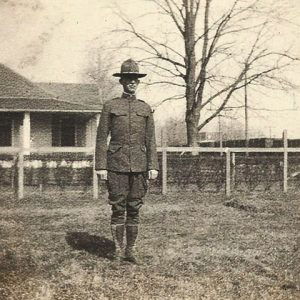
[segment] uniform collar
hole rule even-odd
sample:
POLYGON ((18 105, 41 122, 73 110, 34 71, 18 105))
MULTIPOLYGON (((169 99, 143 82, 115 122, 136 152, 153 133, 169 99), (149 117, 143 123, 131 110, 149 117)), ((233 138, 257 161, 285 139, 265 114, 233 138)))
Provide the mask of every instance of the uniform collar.
POLYGON ((136 100, 136 94, 131 94, 124 92, 123 91, 122 98, 123 98, 131 100, 136 100))

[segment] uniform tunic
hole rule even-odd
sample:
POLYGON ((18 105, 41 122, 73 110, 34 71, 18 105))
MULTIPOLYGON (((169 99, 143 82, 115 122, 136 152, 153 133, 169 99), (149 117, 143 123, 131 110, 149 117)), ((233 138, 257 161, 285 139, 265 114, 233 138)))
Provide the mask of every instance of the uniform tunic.
POLYGON ((154 123, 153 116, 150 106, 143 101, 138 99, 134 96, 129 96, 123 93, 122 97, 113 99, 104 104, 98 128, 96 144, 96 157, 95 170, 107 170, 119 172, 144 172, 153 169, 158 170, 158 164, 156 148, 154 123), (110 141, 107 146, 107 138, 110 133, 110 141))

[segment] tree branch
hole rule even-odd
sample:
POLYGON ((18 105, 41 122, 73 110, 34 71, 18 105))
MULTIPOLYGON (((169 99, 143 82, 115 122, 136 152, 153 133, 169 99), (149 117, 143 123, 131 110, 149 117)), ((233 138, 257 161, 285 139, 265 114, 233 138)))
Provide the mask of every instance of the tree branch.
POLYGON ((149 86, 154 85, 162 84, 166 84, 180 87, 185 87, 185 85, 176 83, 171 81, 154 81, 156 82, 144 83, 149 86))
POLYGON ((163 55, 152 43, 158 44, 158 45, 166 47, 170 50, 179 55, 182 57, 182 55, 175 50, 152 39, 148 37, 147 36, 137 32, 133 24, 133 23, 126 19, 122 16, 119 17, 131 28, 131 30, 125 29, 119 30, 115 30, 113 31, 126 32, 133 34, 134 35, 141 41, 149 47, 154 51, 157 57, 165 61, 167 61, 175 65, 180 67, 185 68, 185 65, 163 55))
MULTIPOLYGON (((176 77, 179 77, 184 79, 185 75, 179 70, 177 66, 174 66, 175 69, 177 73, 174 73, 170 68, 164 67, 161 65, 156 63, 156 64, 151 62, 151 60, 155 60, 158 58, 156 57, 147 57, 149 58, 145 58, 140 62, 145 62, 154 67, 161 69, 163 71, 165 71, 176 77)), ((163 77, 168 77, 164 75, 163 75, 163 77)), ((162 74, 158 74, 161 76, 162 76, 162 74)))
POLYGON ((181 34, 184 35, 184 31, 183 27, 179 24, 179 22, 176 17, 173 9, 168 0, 164 0, 166 4, 168 7, 168 9, 165 8, 159 1, 153 0, 156 4, 166 12, 168 16, 170 16, 176 26, 181 34))
POLYGON ((174 100, 180 100, 185 98, 185 95, 183 94, 181 95, 176 95, 169 97, 166 98, 160 101, 159 103, 152 106, 152 107, 156 108, 154 110, 158 107, 162 105, 163 103, 174 100))

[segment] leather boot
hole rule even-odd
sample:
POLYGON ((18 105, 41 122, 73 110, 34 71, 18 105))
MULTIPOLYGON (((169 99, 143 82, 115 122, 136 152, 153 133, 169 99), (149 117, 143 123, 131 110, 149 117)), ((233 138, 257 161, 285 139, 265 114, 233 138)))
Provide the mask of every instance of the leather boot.
POLYGON ((134 251, 135 249, 135 243, 137 238, 138 232, 138 225, 127 225, 126 228, 126 240, 127 240, 125 252, 125 260, 130 262, 133 263, 137 263, 137 262, 134 251))
POLYGON ((111 225, 111 230, 115 246, 115 250, 114 257, 115 260, 120 261, 123 255, 124 243, 123 241, 124 237, 124 232, 125 226, 123 225, 111 225))

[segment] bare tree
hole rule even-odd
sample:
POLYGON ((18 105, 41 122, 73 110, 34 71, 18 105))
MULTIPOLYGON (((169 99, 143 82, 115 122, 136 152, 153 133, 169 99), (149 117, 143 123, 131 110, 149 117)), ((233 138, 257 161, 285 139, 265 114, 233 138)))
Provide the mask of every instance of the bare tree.
MULTIPOLYGON (((284 1, 273 1, 267 5, 265 0, 230 0, 223 3, 224 8, 212 7, 217 2, 220 6, 220 1, 208 0, 147 0, 155 5, 157 15, 156 22, 169 20, 168 32, 164 32, 166 22, 161 25, 161 35, 152 36, 152 29, 148 27, 139 28, 138 24, 130 19, 121 12, 119 16, 125 23, 126 27, 116 31, 126 33, 134 37, 134 44, 129 42, 130 46, 146 54, 142 61, 153 69, 159 79, 151 84, 163 84, 170 85, 181 91, 173 97, 169 97, 160 102, 168 101, 175 98, 184 98, 186 102, 185 120, 188 145, 196 145, 198 132, 224 109, 233 95, 247 85, 251 86, 256 89, 267 88, 276 88, 285 89, 292 86, 291 82, 284 76, 284 72, 299 59, 292 55, 288 45, 285 49, 278 47, 276 40, 278 33, 278 25, 285 22, 283 17, 286 12, 283 5, 284 1), (217 108, 209 115, 205 115, 201 112, 212 104, 217 108)), ((147 14, 142 17, 146 18, 147 14)))
POLYGON ((90 48, 88 52, 88 60, 87 64, 83 70, 82 75, 83 80, 94 83, 98 86, 99 96, 102 102, 104 102, 119 95, 120 91, 118 80, 112 77, 112 73, 114 62, 114 57, 112 52, 108 53, 104 46, 100 45, 100 46, 94 48, 90 48))
POLYGON ((168 146, 182 146, 186 145, 186 125, 183 118, 175 118, 175 117, 167 120, 164 126, 163 131, 165 132, 166 136, 166 141, 168 146))

